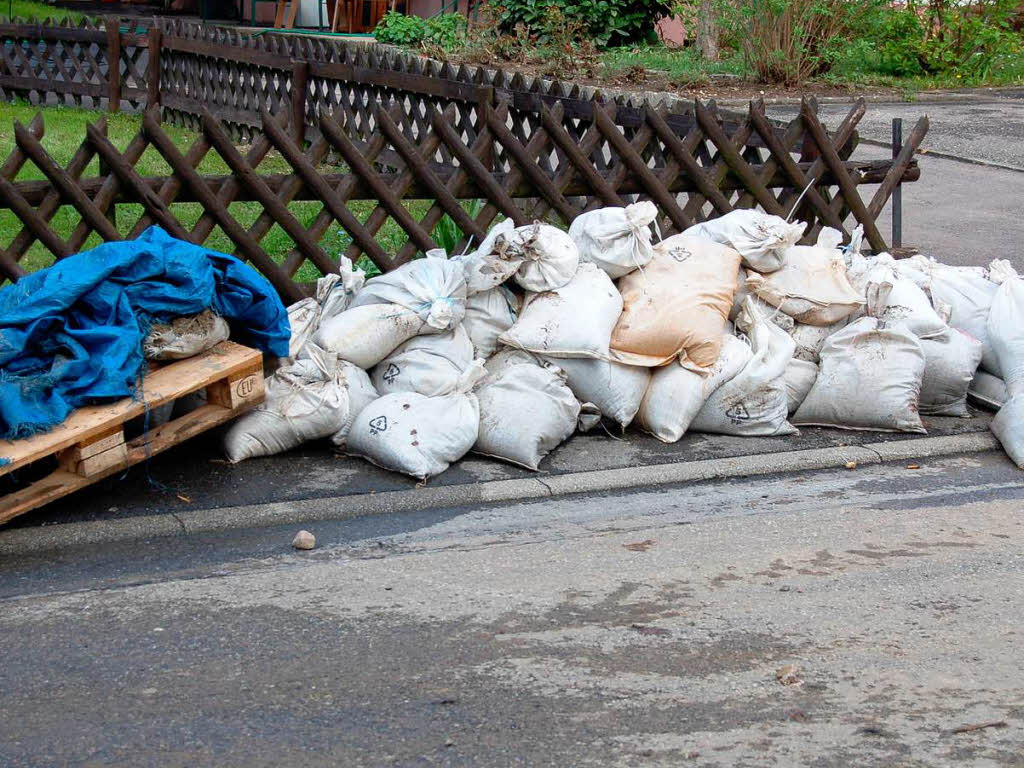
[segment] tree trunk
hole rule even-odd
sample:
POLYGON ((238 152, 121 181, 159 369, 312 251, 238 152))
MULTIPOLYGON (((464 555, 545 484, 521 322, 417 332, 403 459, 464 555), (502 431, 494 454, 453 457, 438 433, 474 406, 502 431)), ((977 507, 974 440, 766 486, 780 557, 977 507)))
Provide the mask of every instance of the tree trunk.
POLYGON ((697 45, 704 59, 711 61, 717 61, 719 57, 716 13, 714 7, 714 0, 701 0, 699 11, 697 29, 697 45))

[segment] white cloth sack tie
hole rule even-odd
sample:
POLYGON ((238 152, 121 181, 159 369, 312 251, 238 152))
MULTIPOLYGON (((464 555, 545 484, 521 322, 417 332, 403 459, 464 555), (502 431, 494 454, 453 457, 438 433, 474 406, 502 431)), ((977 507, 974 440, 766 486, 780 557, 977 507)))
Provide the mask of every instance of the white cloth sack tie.
POLYGON ((770 273, 783 267, 786 248, 796 245, 803 235, 807 225, 800 221, 790 223, 781 217, 750 209, 738 209, 693 226, 683 231, 684 235, 705 238, 737 250, 741 254, 743 266, 761 273, 770 273))
POLYGON ((510 219, 505 219, 491 229, 475 251, 452 257, 451 261, 458 264, 462 267, 469 297, 494 289, 517 272, 524 260, 524 255, 512 248, 505 247, 505 236, 514 231, 514 222, 510 219))
POLYGON ((508 259, 522 258, 522 263, 515 275, 516 282, 526 290, 536 293, 555 290, 567 284, 575 275, 579 262, 579 250, 572 238, 565 232, 550 225, 536 222, 500 235, 495 245, 508 259))
POLYGON ((608 207, 585 212, 576 217, 570 226, 568 233, 578 247, 580 260, 596 264, 612 278, 616 279, 646 265, 653 257, 651 224, 657 219, 657 207, 649 201, 643 201, 622 207, 608 207))

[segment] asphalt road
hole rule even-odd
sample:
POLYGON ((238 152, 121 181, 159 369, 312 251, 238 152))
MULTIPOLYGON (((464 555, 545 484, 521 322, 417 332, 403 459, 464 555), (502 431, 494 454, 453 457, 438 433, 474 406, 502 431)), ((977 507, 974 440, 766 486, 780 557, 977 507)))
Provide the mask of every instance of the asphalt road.
POLYGON ((90 765, 228 766, 527 765, 873 766, 1024 765, 1024 683, 1019 621, 1024 602, 1021 506, 1024 478, 1000 453, 929 460, 916 470, 901 464, 517 504, 318 524, 319 549, 306 554, 290 551, 291 528, 161 541, 0 562, 0 722, 0 765, 11 766, 90 765))

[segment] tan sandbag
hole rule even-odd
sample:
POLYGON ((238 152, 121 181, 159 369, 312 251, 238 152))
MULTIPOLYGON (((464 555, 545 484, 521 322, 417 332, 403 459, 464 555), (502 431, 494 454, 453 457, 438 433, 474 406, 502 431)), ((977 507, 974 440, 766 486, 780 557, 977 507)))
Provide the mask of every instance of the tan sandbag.
POLYGON ((769 274, 761 274, 750 270, 746 282, 747 288, 760 298, 778 308, 798 322, 814 325, 830 325, 851 315, 865 304, 865 300, 849 281, 842 252, 835 248, 823 245, 824 238, 820 236, 818 246, 793 246, 786 249, 781 268, 769 274))
POLYGON ((625 307, 612 334, 611 349, 613 359, 628 364, 652 367, 666 364, 678 356, 682 367, 698 372, 708 372, 718 359, 723 333, 736 289, 741 255, 736 250, 707 240, 676 234, 655 246, 653 258, 645 267, 622 278, 618 283, 625 307))

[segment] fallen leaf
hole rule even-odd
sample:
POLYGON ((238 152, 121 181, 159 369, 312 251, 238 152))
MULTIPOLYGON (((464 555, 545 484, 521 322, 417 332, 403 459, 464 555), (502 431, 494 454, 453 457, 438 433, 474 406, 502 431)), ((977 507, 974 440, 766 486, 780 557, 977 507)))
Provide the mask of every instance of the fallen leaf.
POLYGON ((641 552, 646 551, 655 544, 654 540, 648 539, 643 541, 624 544, 622 546, 628 550, 641 552))
POLYGON ((850 470, 858 468, 857 467, 857 462, 851 460, 846 463, 845 467, 850 470))

